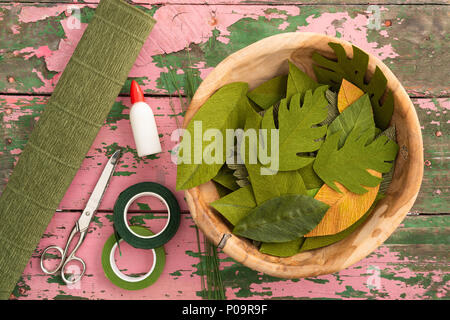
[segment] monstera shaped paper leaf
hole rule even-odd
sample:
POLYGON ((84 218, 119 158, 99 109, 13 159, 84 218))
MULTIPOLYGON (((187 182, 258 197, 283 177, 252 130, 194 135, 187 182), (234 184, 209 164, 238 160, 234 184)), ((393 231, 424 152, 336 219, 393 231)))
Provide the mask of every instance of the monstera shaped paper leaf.
MULTIPOLYGON (((279 107, 278 114, 279 140, 279 171, 285 171, 296 170, 310 164, 314 159, 314 157, 298 155, 300 153, 312 152, 318 150, 323 142, 319 139, 325 135, 327 126, 317 126, 327 118, 328 112, 328 102, 325 96, 325 92, 328 86, 322 86, 313 91, 309 90, 305 92, 303 103, 301 103, 301 95, 298 93, 293 96, 288 108, 287 100, 282 100, 279 107)), ((261 128, 270 130, 275 129, 275 125, 273 107, 265 113, 261 124, 261 128)))
POLYGON ((317 89, 321 85, 315 81, 304 72, 297 67, 296 65, 289 61, 289 71, 287 83, 286 98, 287 102, 289 103, 292 97, 296 94, 300 94, 301 100, 305 94, 307 90, 313 90, 317 89))
POLYGON ((376 126, 383 130, 388 127, 394 110, 394 100, 392 92, 388 90, 387 94, 385 95, 387 84, 387 79, 377 65, 373 75, 368 83, 365 80, 369 60, 369 56, 357 47, 353 46, 353 59, 348 59, 345 50, 340 44, 330 42, 329 45, 336 54, 337 61, 332 60, 325 57, 316 52, 311 56, 318 65, 312 65, 319 83, 328 84, 334 91, 338 91, 343 79, 346 79, 364 91, 369 94, 374 114, 376 126))
MULTIPOLYGON (((250 159, 250 154, 257 154, 257 150, 260 145, 260 141, 254 141, 254 143, 243 143, 241 153, 249 176, 249 180, 252 186, 257 204, 260 204, 274 197, 289 193, 296 194, 306 194, 306 188, 301 175, 296 171, 280 172, 282 171, 273 172, 266 167, 264 167, 258 160, 254 163, 250 159)), ((245 131, 259 129, 262 118, 256 111, 251 110, 248 114, 245 125, 245 131)), ((278 161, 278 159, 274 159, 274 161, 278 161)))
POLYGON ((350 133, 345 141, 344 145, 339 150, 338 145, 342 132, 336 132, 328 136, 319 151, 313 166, 314 170, 323 181, 330 187, 339 193, 340 189, 336 186, 335 181, 340 183, 350 191, 359 194, 364 194, 368 190, 363 186, 370 187, 375 187, 381 182, 381 178, 372 175, 366 170, 371 169, 382 173, 389 172, 392 166, 392 162, 395 158, 398 151, 398 146, 396 143, 385 136, 379 136, 376 140, 372 141, 374 133, 369 130, 364 131, 362 127, 356 126, 350 133))

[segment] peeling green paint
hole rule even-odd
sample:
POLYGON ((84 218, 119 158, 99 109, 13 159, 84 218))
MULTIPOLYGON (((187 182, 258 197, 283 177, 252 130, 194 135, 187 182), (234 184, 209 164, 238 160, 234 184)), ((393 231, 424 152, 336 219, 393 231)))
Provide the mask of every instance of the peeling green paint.
POLYGON ((137 202, 136 204, 137 204, 140 210, 146 211, 150 211, 151 209, 149 205, 145 203, 141 203, 137 202))
POLYGON ((122 171, 115 171, 113 175, 116 176, 130 176, 134 174, 136 174, 136 172, 122 171))
POLYGON ((30 287, 25 281, 23 277, 24 276, 21 276, 14 289, 11 295, 17 298, 24 297, 28 296, 27 292, 31 289, 30 287))
POLYGON ((55 275, 49 275, 46 281, 48 282, 46 283, 55 283, 59 285, 66 286, 66 284, 59 273, 55 275))

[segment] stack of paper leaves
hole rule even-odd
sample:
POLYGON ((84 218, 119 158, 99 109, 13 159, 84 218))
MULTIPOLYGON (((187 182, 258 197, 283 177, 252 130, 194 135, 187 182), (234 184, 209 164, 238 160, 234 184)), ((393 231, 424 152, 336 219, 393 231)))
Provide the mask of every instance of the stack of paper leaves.
POLYGON ((284 257, 329 245, 346 237, 361 225, 387 190, 393 174, 393 164, 397 156, 398 146, 395 140, 395 127, 389 127, 394 107, 392 95, 386 88, 385 77, 378 68, 367 83, 368 55, 354 46, 352 59, 347 58, 344 48, 338 44, 330 43, 338 59, 331 60, 314 52, 313 59, 317 82, 288 60, 289 70, 287 75, 278 76, 249 91, 247 83, 232 83, 224 86, 211 96, 190 122, 179 146, 179 160, 176 189, 188 189, 211 180, 215 182, 221 198, 211 204, 232 226, 234 234, 260 243, 260 251, 266 254, 284 257), (230 132, 240 132, 243 136, 229 135, 230 132), (205 134, 199 136, 199 126, 205 134))

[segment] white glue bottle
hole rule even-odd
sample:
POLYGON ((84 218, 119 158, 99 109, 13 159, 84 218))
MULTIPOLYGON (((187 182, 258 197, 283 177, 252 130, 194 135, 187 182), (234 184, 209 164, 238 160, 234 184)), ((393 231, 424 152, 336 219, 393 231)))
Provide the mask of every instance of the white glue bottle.
POLYGON ((136 81, 132 80, 130 91, 130 94, 132 105, 130 113, 130 120, 137 151, 139 157, 143 157, 161 152, 161 145, 153 112, 149 105, 144 102, 144 95, 142 90, 136 81))

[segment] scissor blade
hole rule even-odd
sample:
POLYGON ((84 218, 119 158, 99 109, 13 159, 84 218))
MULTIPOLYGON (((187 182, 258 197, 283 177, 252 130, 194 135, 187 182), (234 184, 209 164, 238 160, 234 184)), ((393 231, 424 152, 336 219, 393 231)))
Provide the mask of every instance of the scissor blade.
POLYGON ((98 181, 96 185, 80 218, 78 222, 78 226, 81 231, 88 227, 91 220, 100 203, 109 183, 110 179, 113 174, 121 154, 120 150, 115 151, 106 164, 98 181))

